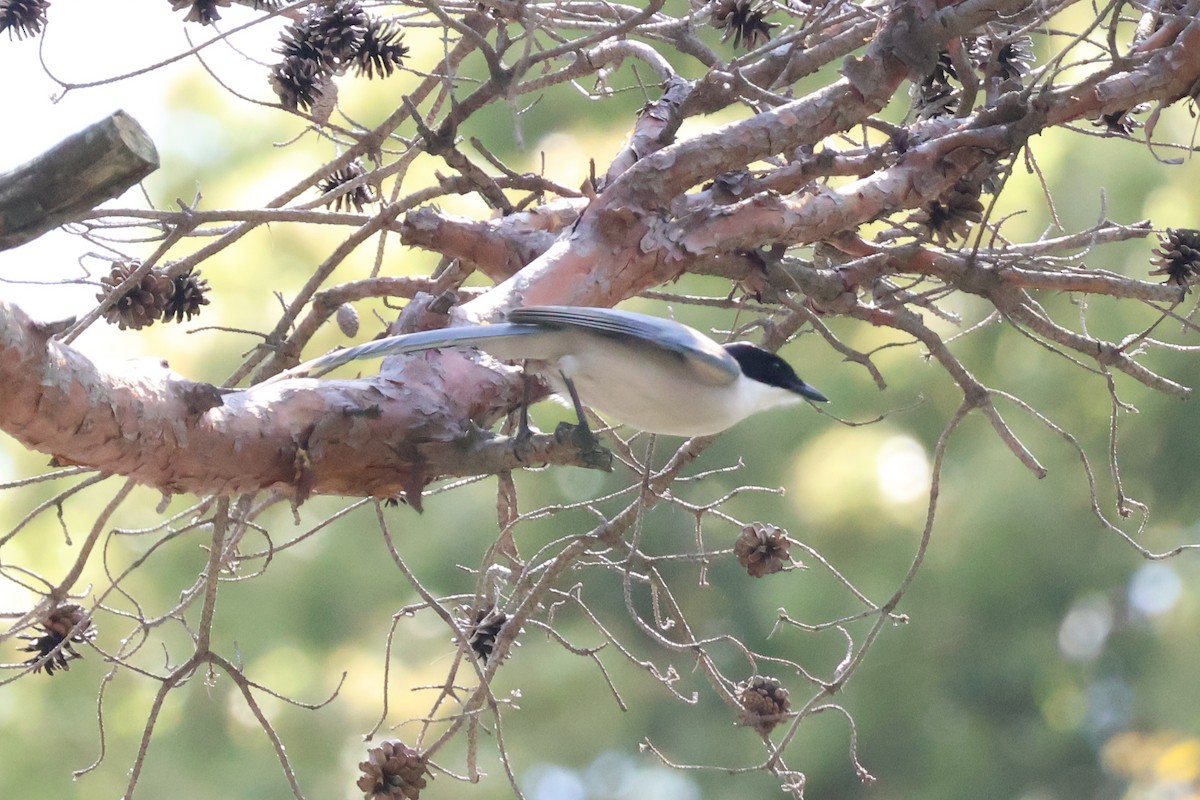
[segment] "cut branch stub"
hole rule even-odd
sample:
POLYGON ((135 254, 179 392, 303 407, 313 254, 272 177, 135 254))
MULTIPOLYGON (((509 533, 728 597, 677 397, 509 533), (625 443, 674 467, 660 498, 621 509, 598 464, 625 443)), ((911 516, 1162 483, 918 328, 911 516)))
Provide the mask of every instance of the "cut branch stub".
POLYGON ((70 136, 44 153, 0 176, 0 250, 16 247, 84 214, 106 200, 117 197, 155 170, 159 164, 155 146, 143 128, 125 112, 117 111, 108 117, 70 136))

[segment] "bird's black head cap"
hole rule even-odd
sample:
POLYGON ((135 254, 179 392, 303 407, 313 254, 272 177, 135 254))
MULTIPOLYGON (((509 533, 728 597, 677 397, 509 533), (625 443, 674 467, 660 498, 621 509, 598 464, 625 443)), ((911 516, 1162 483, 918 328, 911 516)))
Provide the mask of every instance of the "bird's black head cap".
POLYGON ((735 358, 745 376, 764 384, 781 388, 793 392, 811 400, 826 402, 828 398, 798 377, 792 367, 780 356, 747 342, 737 342, 724 345, 725 350, 735 358))

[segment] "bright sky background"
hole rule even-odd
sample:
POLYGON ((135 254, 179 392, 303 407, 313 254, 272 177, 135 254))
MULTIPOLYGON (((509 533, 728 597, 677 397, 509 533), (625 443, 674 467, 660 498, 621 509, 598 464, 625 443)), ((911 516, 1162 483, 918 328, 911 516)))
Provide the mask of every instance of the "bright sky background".
MULTIPOLYGON (((48 11, 48 21, 43 38, 16 40, 0 36, 0 173, 29 160, 64 138, 123 108, 147 130, 166 161, 171 150, 184 144, 172 141, 181 131, 170 125, 164 99, 172 83, 198 66, 193 58, 114 83, 66 92, 46 74, 47 70, 62 82, 100 81, 145 68, 191 48, 186 33, 198 44, 214 36, 216 29, 182 22, 186 13, 173 11, 169 0, 146 0, 136 3, 98 3, 91 0, 54 0, 48 11)), ((15 280, 51 281, 81 274, 76 264, 87 243, 56 230, 15 250, 0 252, 0 296, 41 318, 56 319, 87 310, 96 291, 91 287, 64 287, 51 292, 42 287, 8 283, 15 280)), ((221 43, 203 52, 224 79, 240 71, 248 79, 238 89, 263 100, 273 100, 262 70, 245 70, 245 60, 221 43)), ((236 45, 262 57, 269 52, 280 23, 260 25, 234 39, 236 45)), ((235 6, 221 10, 222 18, 215 27, 227 31, 260 15, 248 9, 235 6)), ((139 189, 134 188, 112 206, 145 205, 139 189)))

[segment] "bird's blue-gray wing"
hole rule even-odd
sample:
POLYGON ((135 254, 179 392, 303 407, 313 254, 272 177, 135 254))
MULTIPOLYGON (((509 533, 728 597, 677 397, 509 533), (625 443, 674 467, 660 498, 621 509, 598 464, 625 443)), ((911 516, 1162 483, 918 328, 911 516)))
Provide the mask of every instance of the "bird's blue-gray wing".
POLYGON ((619 309, 563 306, 530 306, 511 310, 507 317, 511 323, 579 331, 621 338, 639 339, 639 347, 684 360, 698 378, 708 384, 721 385, 732 383, 740 374, 739 364, 725 349, 708 337, 690 327, 674 321, 619 309))

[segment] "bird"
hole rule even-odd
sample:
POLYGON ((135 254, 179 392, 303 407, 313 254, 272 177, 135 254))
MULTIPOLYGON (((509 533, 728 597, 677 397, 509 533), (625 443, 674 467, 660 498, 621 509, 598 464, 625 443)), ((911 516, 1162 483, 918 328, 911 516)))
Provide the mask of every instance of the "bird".
POLYGON ((355 360, 446 348, 475 348, 503 361, 525 361, 525 369, 546 379, 554 393, 572 399, 582 427, 587 428, 582 405, 592 408, 603 417, 649 433, 691 437, 718 434, 757 412, 805 401, 827 402, 828 397, 801 379, 782 357, 746 341, 720 344, 697 330, 675 321, 620 309, 547 305, 513 308, 502 323, 459 326, 391 336, 328 354, 281 373, 275 379, 323 375, 332 369, 355 360))

